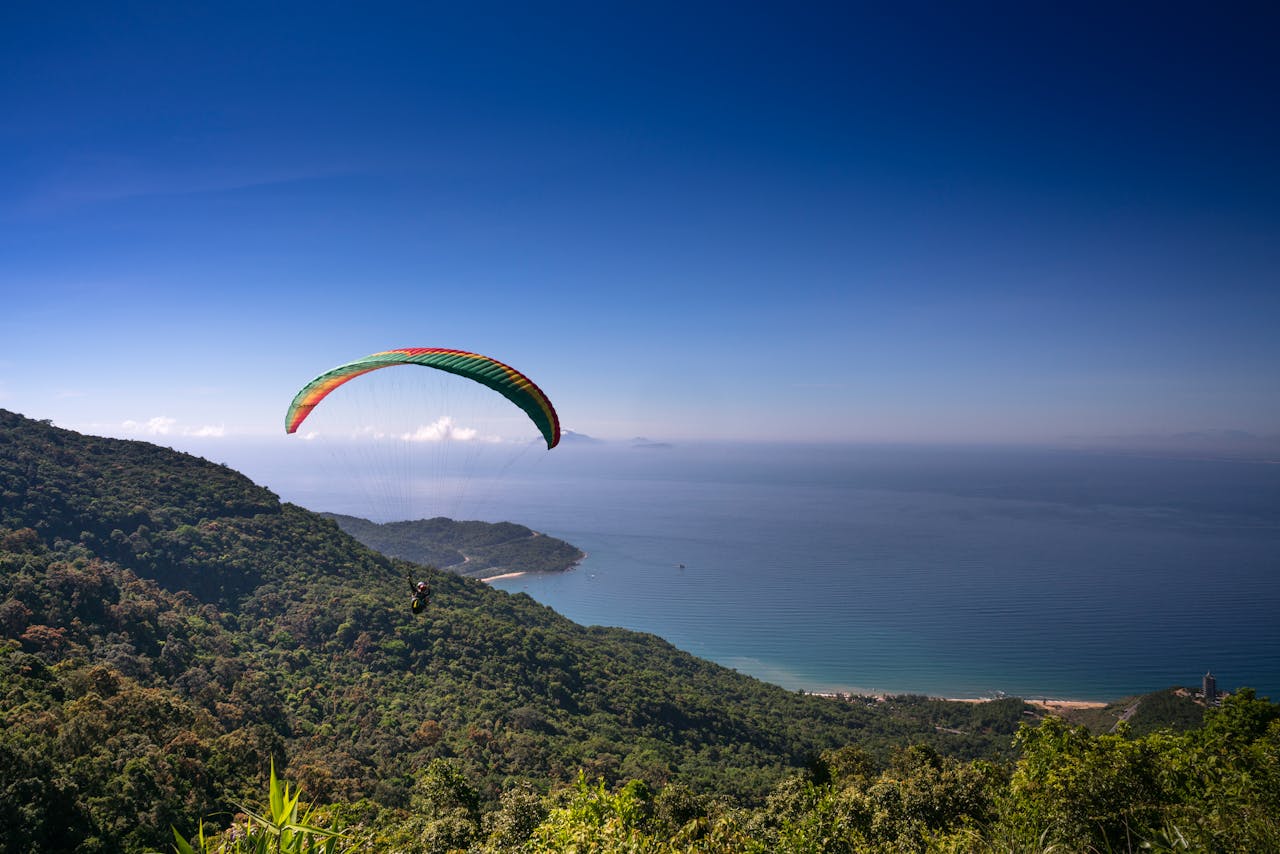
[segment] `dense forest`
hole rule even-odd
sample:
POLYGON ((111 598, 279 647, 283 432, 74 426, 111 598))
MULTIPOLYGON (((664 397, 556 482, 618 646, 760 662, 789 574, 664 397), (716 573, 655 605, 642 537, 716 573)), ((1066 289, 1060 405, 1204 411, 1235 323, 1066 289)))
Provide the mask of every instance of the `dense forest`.
POLYGON ((1013 699, 981 704, 950 703, 918 697, 833 699, 789 692, 688 655, 652 635, 574 624, 523 595, 493 590, 479 581, 412 566, 366 548, 323 516, 289 504, 224 466, 153 445, 85 436, 0 411, 0 852, 172 850, 175 828, 195 850, 249 850, 270 832, 291 851, 328 834, 329 851, 765 851, 1135 849, 1140 845, 1238 850, 1280 848, 1280 717, 1276 707, 1244 690, 1175 733, 1152 718, 1143 731, 1089 732, 1013 699), (430 610, 418 618, 408 610, 406 576, 426 573, 434 586, 430 610), (272 771, 302 790, 314 813, 294 814, 272 771))
POLYGON ((378 523, 347 515, 323 512, 344 531, 366 546, 387 556, 451 571, 468 577, 489 578, 506 573, 521 572, 555 572, 570 569, 586 556, 581 550, 562 540, 542 534, 512 522, 490 523, 478 521, 457 521, 441 517, 418 520, 378 523))

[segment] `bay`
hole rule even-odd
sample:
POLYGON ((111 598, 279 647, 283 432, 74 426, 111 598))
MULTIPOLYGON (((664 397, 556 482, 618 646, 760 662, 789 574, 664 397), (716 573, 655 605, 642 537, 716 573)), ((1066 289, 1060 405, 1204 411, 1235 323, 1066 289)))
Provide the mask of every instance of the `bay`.
MULTIPOLYGON (((1176 685, 1194 685, 1211 669, 1222 687, 1250 686, 1275 697, 1280 689, 1280 466, 1261 461, 1196 459, 1031 449, 697 444, 670 446, 641 442, 630 445, 569 445, 484 481, 463 515, 490 521, 512 520, 569 541, 589 553, 577 569, 563 574, 526 575, 494 581, 494 587, 531 596, 577 622, 651 632, 697 655, 791 689, 968 697, 999 695, 1107 700, 1176 685)), ((269 485, 304 506, 383 519, 403 511, 367 507, 368 487, 293 479, 277 471, 269 485)), ((437 475, 406 490, 427 493, 442 488, 437 475)))

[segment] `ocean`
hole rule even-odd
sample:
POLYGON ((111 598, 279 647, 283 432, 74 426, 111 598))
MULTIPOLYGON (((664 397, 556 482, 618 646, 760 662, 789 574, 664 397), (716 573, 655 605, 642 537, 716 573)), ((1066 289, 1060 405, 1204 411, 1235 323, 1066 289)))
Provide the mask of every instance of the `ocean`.
MULTIPOLYGON (((1264 462, 1004 448, 694 444, 583 444, 526 456, 503 470, 460 483, 439 473, 409 481, 395 495, 452 491, 467 498, 453 512, 459 517, 517 522, 571 542, 589 555, 568 573, 511 577, 492 582, 499 589, 528 595, 581 624, 617 626, 658 635, 684 650, 789 689, 966 697, 1010 696, 1108 700, 1177 685, 1195 685, 1211 670, 1222 688, 1251 687, 1280 699, 1280 465, 1264 462)), ((385 520, 406 513, 380 489, 357 485, 340 465, 299 471, 286 458, 257 480, 300 505, 385 520)))

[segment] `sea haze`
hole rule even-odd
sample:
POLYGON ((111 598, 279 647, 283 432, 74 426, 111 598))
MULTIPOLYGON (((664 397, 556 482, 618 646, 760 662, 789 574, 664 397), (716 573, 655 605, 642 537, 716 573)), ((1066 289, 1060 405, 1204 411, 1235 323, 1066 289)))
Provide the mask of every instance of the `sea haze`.
MULTIPOLYGON (((495 477, 485 471, 467 517, 518 522, 569 541, 590 553, 577 570, 564 574, 523 576, 494 582, 501 589, 528 594, 579 623, 619 626, 660 635, 683 649, 789 688, 972 697, 997 694, 1105 699, 1197 682, 1210 669, 1223 687, 1249 686, 1280 697, 1280 465, 1257 462, 1018 449, 696 444, 669 446, 647 444, 565 446, 495 477)), ((304 506, 386 520, 398 511, 369 503, 377 491, 337 464, 303 479, 277 468, 264 483, 304 506)), ((432 478, 419 478, 408 492, 431 493, 432 478)))

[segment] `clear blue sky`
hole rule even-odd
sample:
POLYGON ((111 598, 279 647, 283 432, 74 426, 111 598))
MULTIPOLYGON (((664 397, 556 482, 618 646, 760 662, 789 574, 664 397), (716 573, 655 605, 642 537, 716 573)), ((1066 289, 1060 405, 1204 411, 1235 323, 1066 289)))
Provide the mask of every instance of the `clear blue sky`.
POLYGON ((0 406, 70 427, 117 435, 281 436, 284 407, 306 379, 340 362, 393 346, 445 346, 479 351, 524 369, 552 396, 566 428, 600 437, 1053 442, 1065 437, 1231 429, 1280 435, 1280 13, 1247 3, 1226 11, 1201 4, 1050 4, 454 3, 52 3, 4 3, 0 20, 0 406))

